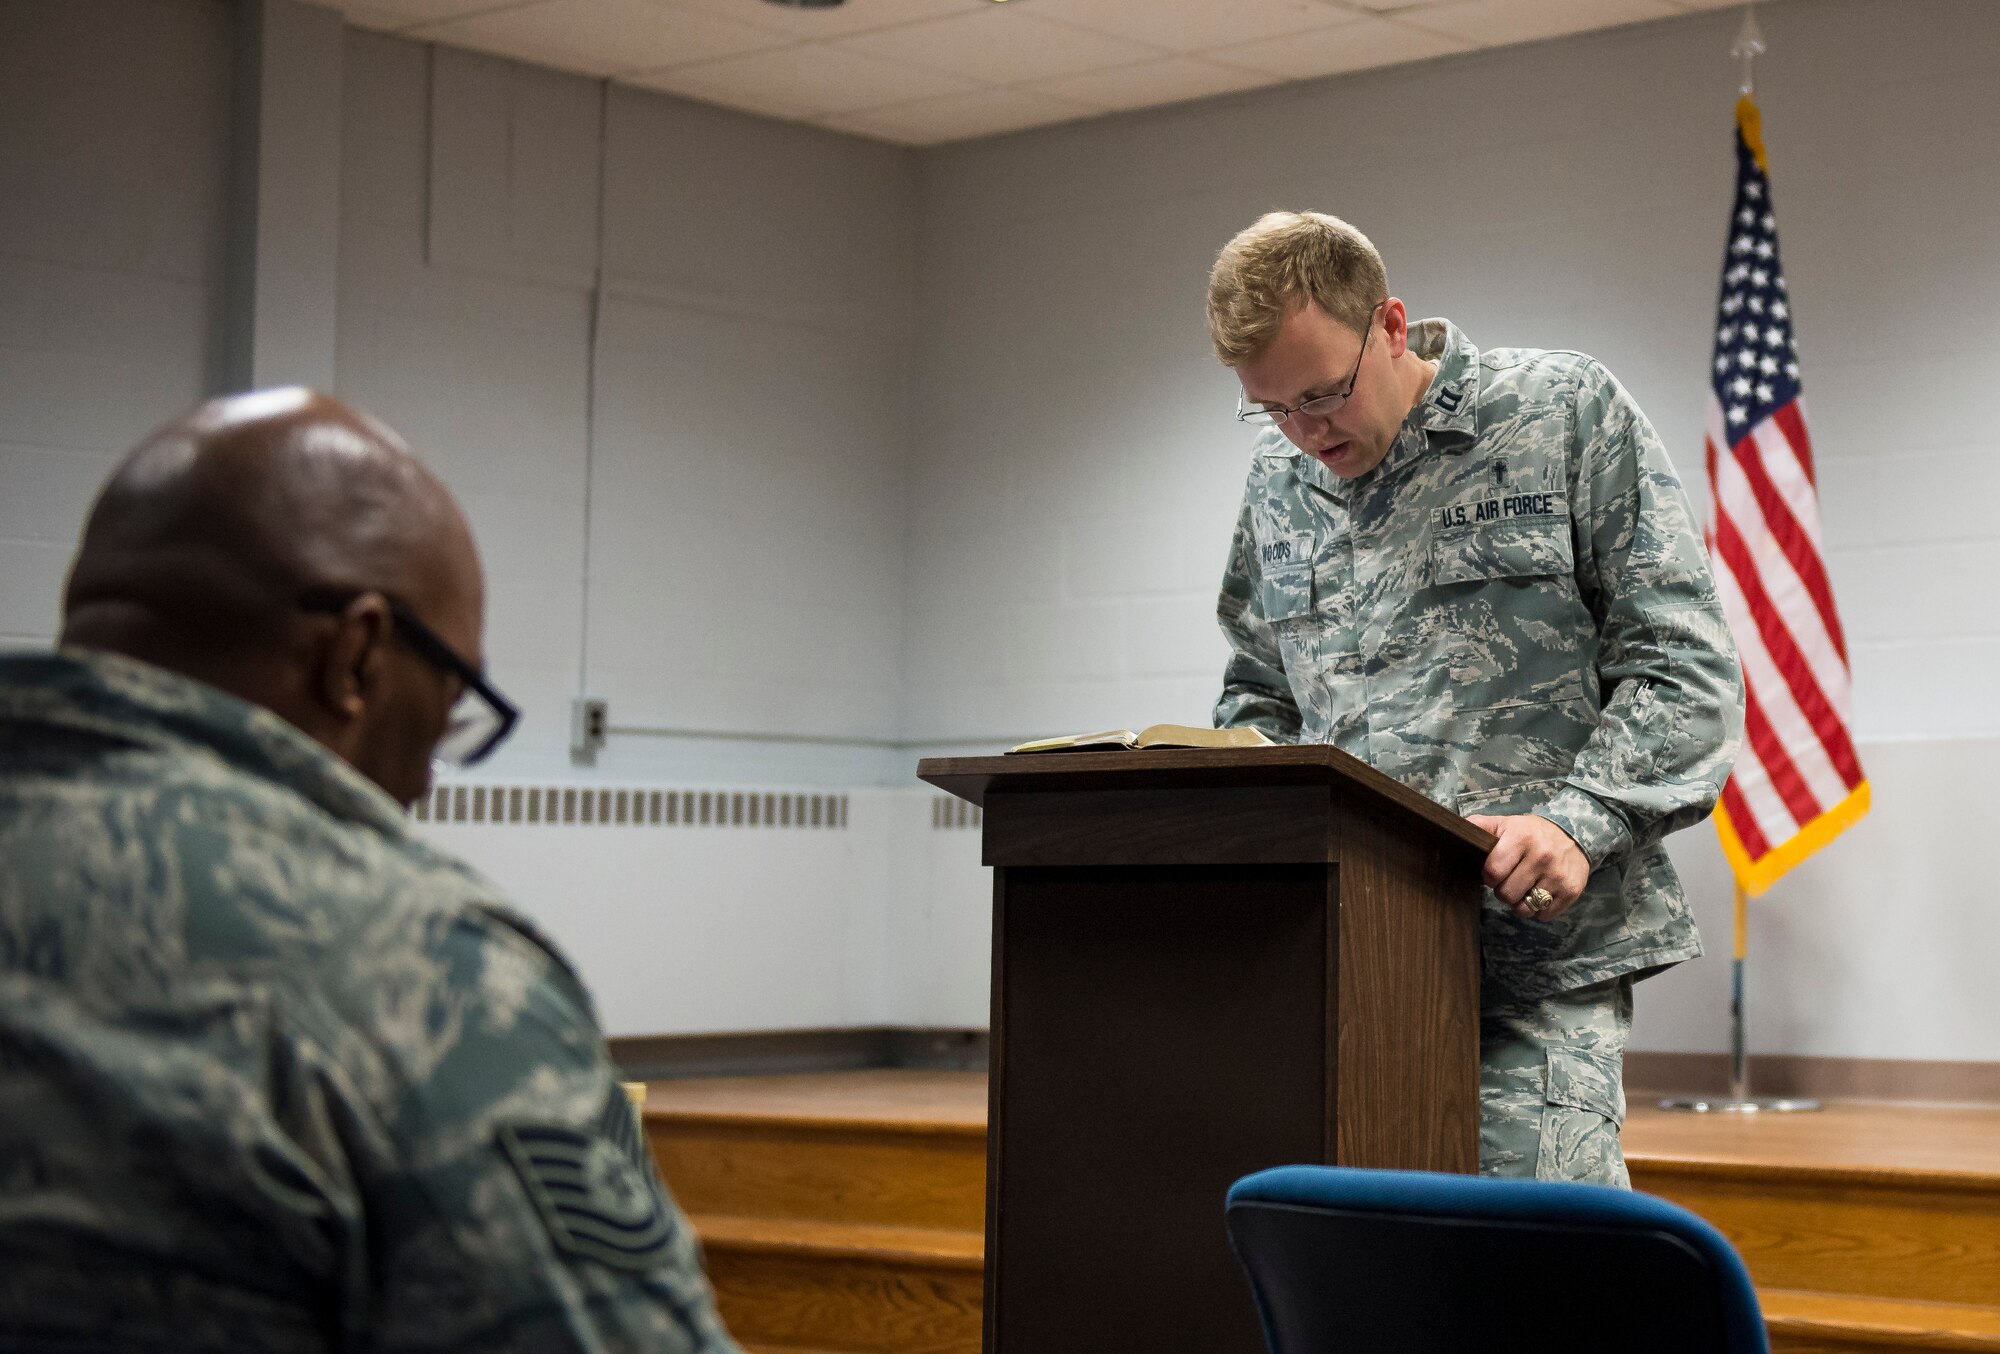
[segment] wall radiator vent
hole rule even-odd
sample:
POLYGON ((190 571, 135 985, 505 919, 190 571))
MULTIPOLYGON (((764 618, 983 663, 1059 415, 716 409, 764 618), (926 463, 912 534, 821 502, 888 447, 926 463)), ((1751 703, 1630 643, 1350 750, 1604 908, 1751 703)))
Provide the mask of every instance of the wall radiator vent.
POLYGON ((838 830, 848 827, 849 798, 848 794, 726 790, 618 789, 571 785, 440 784, 411 808, 416 821, 436 823, 754 828, 838 830))
POLYGON ((980 807, 951 795, 937 795, 932 797, 931 827, 935 830, 979 829, 983 823, 983 811, 980 807))

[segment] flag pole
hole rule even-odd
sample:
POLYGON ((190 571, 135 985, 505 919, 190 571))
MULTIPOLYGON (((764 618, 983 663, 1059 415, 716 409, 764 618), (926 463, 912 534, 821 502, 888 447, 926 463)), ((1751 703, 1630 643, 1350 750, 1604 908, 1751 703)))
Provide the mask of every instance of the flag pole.
POLYGON ((1739 881, 1734 888, 1734 908, 1731 989, 1731 1030, 1730 1085, 1728 1099, 1714 1100, 1704 1097, 1677 1097, 1660 1101, 1661 1109, 1703 1113, 1779 1113, 1815 1111, 1823 1107, 1818 1099, 1753 1096, 1750 1092, 1748 1066, 1745 999, 1748 952, 1748 895, 1739 881))
POLYGON ((1756 57, 1764 53, 1767 49, 1761 30, 1756 21, 1753 0, 1745 6, 1744 22, 1731 49, 1731 55, 1738 60, 1740 67, 1739 93, 1746 97, 1754 96, 1754 65, 1756 57))
MULTIPOLYGON (((1730 1088, 1727 1100, 1712 1100, 1705 1097, 1677 1097, 1660 1101, 1661 1109, 1703 1113, 1745 1113, 1814 1111, 1823 1108, 1817 1099, 1754 1097, 1750 1092, 1748 1065, 1745 1004, 1748 951, 1748 895, 1740 879, 1735 882, 1731 976, 1730 1088)), ((1768 49, 1755 17, 1755 0, 1745 5, 1744 21, 1730 52, 1740 67, 1739 92, 1744 99, 1754 98, 1754 60, 1768 49)))
POLYGON ((1750 959, 1750 896, 1739 881, 1736 885, 1736 943, 1730 952, 1730 1104, 1746 1104, 1750 1098, 1750 1055, 1746 1050, 1748 1042, 1744 1036, 1744 960, 1750 959))

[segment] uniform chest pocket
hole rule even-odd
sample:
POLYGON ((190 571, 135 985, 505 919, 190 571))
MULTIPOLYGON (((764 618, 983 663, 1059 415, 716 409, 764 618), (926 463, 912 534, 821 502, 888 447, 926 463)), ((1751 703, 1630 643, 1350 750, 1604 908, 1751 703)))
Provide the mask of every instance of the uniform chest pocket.
POLYGON ((1442 532, 1433 539, 1430 562, 1433 583, 1440 586, 1496 580, 1567 576, 1574 573, 1574 553, 1567 514, 1547 520, 1517 520, 1442 532))
POLYGON ((1261 581, 1259 596, 1260 607, 1266 620, 1273 625, 1282 627, 1285 623, 1311 614, 1313 607, 1313 570, 1309 567, 1296 567, 1277 574, 1266 574, 1261 581))
POLYGON ((1264 618, 1275 626, 1311 614, 1314 601, 1314 574, 1315 540, 1313 532, 1280 529, 1261 534, 1255 544, 1261 576, 1258 600, 1264 618))
MULTIPOLYGON (((1591 621, 1574 576, 1574 554, 1566 512, 1561 518, 1493 523, 1438 534, 1432 542, 1427 612, 1446 655, 1457 704, 1462 712, 1523 707, 1521 715, 1532 722, 1541 715, 1525 708, 1572 701, 1586 693, 1591 621)), ((1496 725, 1484 729, 1481 741, 1491 743, 1550 736, 1550 729, 1509 731, 1496 725)))

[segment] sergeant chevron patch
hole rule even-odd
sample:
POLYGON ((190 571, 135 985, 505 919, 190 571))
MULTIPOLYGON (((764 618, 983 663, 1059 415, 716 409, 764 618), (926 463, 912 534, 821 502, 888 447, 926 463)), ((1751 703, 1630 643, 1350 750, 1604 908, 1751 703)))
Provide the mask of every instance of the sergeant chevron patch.
POLYGON ((528 1124, 503 1125, 498 1138, 537 1205, 553 1241, 563 1250, 624 1269, 645 1270, 659 1266, 675 1233, 673 1214, 665 1202, 636 1125, 632 1108, 614 1083, 609 1100, 592 1133, 558 1125, 528 1124))

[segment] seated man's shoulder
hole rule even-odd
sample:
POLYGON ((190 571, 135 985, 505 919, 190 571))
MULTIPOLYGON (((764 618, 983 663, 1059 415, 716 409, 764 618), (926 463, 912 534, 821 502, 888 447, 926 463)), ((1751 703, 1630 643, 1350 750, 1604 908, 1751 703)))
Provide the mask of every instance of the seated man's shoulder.
POLYGON ((508 902, 501 890, 466 863, 415 835, 400 810, 372 790, 346 803, 318 784, 310 794, 281 782, 191 758, 159 758, 112 798, 124 801, 110 817, 126 822, 129 841, 151 843, 151 853, 172 875, 160 891, 184 908, 188 967, 267 979, 343 1020, 379 1024, 394 1001, 430 985, 447 994, 554 984, 572 1004, 588 1002, 569 966, 539 929, 508 902))
POLYGON ((319 871, 310 888, 331 921, 327 944, 316 948, 317 981, 327 989, 327 998, 378 1031, 395 1025, 400 1001, 426 1001, 433 1017, 452 1017, 479 1008, 481 1021, 511 1020, 525 1003, 535 1002, 544 1017, 564 1022, 589 1017, 589 1001, 580 980, 554 943, 490 881, 465 862, 407 831, 388 836, 337 825, 325 829, 311 852, 319 871))

